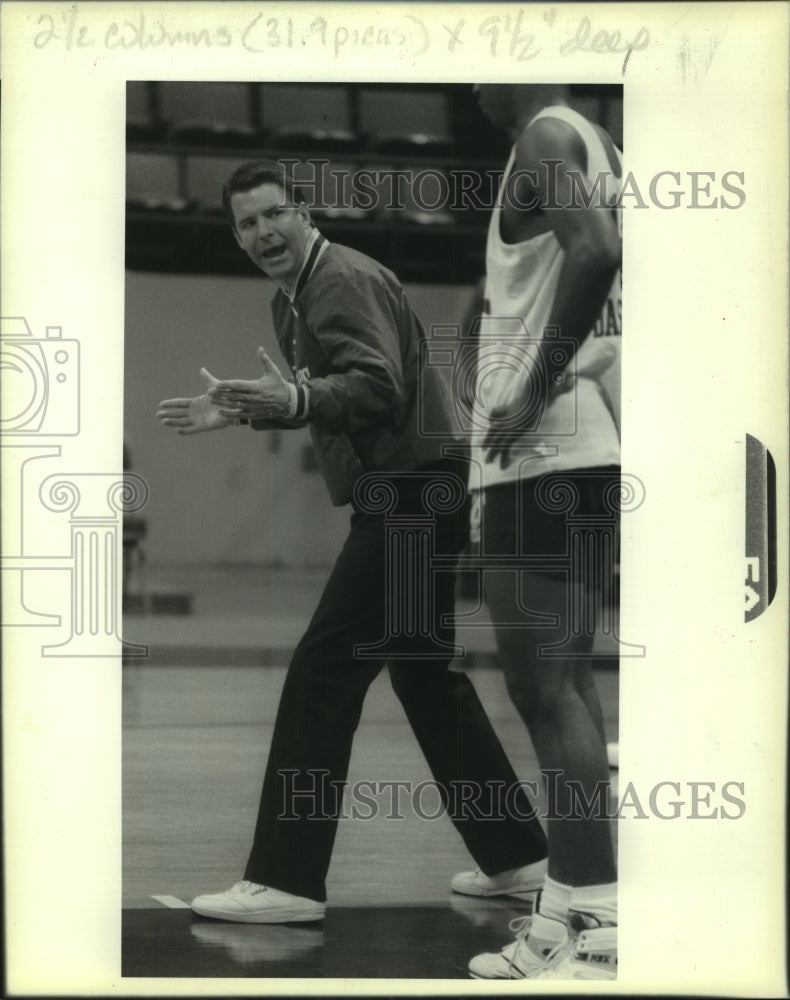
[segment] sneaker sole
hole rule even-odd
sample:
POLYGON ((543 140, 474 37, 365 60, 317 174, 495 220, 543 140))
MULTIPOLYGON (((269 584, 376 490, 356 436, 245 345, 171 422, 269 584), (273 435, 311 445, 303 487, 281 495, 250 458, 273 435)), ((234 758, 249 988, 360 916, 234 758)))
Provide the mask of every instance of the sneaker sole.
POLYGON ((191 906, 192 911, 201 916, 219 920, 244 923, 259 923, 272 924, 322 921, 325 916, 325 908, 310 910, 305 908, 291 909, 281 908, 264 911, 244 912, 231 912, 214 910, 210 908, 191 906))
POLYGON ((561 976, 557 975, 551 976, 537 977, 542 981, 570 982, 585 981, 589 982, 616 981, 617 975, 606 974, 592 975, 586 972, 576 972, 571 974, 561 976))
POLYGON ((470 971, 469 977, 476 980, 497 981, 515 981, 524 977, 519 977, 501 976, 497 975, 493 976, 484 976, 470 971))
POLYGON ((544 882, 543 878, 533 884, 527 883, 509 888, 495 889, 459 888, 451 886, 452 891, 458 894, 479 897, 488 898, 502 896, 512 896, 520 899, 529 900, 538 892, 542 889, 544 882))

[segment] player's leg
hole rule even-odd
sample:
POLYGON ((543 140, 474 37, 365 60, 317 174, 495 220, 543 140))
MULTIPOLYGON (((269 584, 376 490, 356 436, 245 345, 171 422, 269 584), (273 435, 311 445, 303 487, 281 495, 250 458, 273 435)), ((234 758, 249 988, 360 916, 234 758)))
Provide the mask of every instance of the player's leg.
POLYGON ((590 661, 588 660, 579 662, 575 669, 575 685, 580 697, 586 706, 594 722, 602 740, 606 741, 603 713, 599 695, 590 661))
POLYGON ((516 622, 523 606, 534 612, 557 615, 558 627, 524 628, 496 626, 497 644, 510 697, 526 725, 547 784, 548 804, 549 874, 563 882, 576 886, 615 881, 615 870, 610 824, 606 817, 606 792, 609 776, 605 747, 598 722, 577 688, 578 661, 590 653, 591 637, 575 636, 564 644, 563 657, 549 658, 540 647, 556 644, 558 638, 568 634, 567 583, 542 574, 522 574, 520 596, 514 593, 512 574, 493 573, 486 580, 487 597, 494 621, 516 622))
MULTIPOLYGON (((589 639, 578 639, 565 646, 563 659, 545 660, 540 651, 541 644, 553 644, 565 630, 498 627, 497 641, 511 698, 527 727, 547 784, 548 877, 536 913, 520 938, 498 953, 478 955, 469 965, 475 978, 537 978, 550 968, 559 968, 580 942, 590 947, 606 971, 616 962, 616 948, 610 942, 616 922, 616 871, 608 808, 608 763, 599 725, 579 692, 574 654, 589 654, 589 639), (568 939, 570 933, 584 932, 579 938, 568 939)), ((513 575, 492 573, 485 586, 493 620, 515 622, 522 608, 559 615, 558 629, 568 622, 561 609, 568 596, 565 583, 535 574, 523 579, 520 595, 514 594, 513 575)))
MULTIPOLYGON (((510 696, 526 724, 548 786, 549 879, 538 912, 524 936, 497 955, 478 956, 469 966, 473 976, 488 978, 532 978, 542 971, 549 955, 556 964, 567 937, 565 925, 569 910, 583 908, 592 928, 616 924, 616 874, 608 808, 608 768, 600 707, 589 665, 593 634, 572 618, 580 608, 589 607, 586 583, 577 583, 574 574, 537 572, 533 570, 516 575, 511 571, 486 570, 486 597, 497 634, 497 642, 510 696), (537 615, 546 623, 536 627, 537 615)), ((494 552, 525 555, 524 537, 550 541, 553 536, 556 553, 566 551, 565 526, 551 523, 526 490, 518 494, 518 515, 514 517, 514 491, 497 489, 493 502, 486 503, 486 525, 494 552)), ((610 952, 597 956, 605 963, 612 963, 610 952)))

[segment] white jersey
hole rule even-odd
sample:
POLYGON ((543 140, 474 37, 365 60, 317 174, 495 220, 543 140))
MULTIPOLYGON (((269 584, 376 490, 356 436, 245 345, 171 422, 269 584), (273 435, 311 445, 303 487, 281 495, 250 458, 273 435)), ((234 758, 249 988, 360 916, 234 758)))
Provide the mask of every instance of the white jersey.
MULTIPOLYGON (((515 161, 515 147, 510 156, 488 230, 486 258, 486 315, 482 318, 478 356, 474 419, 475 437, 472 448, 471 488, 537 476, 551 471, 620 464, 619 428, 621 336, 621 275, 618 271, 598 321, 575 355, 576 380, 571 391, 559 394, 542 414, 536 403, 536 344, 545 334, 565 254, 552 230, 515 244, 506 244, 501 237, 503 198, 515 161), (488 425, 488 416, 495 407, 508 406, 516 399, 526 400, 525 411, 531 414, 529 429, 510 449, 511 463, 502 470, 498 459, 486 464, 481 430, 488 425)), ((622 168, 616 178, 602 141, 594 127, 580 115, 564 105, 544 108, 530 123, 544 117, 559 118, 575 128, 587 148, 586 191, 591 191, 598 174, 605 174, 607 204, 615 201, 623 184, 622 168)), ((558 332, 558 349, 562 352, 562 331, 558 332)))

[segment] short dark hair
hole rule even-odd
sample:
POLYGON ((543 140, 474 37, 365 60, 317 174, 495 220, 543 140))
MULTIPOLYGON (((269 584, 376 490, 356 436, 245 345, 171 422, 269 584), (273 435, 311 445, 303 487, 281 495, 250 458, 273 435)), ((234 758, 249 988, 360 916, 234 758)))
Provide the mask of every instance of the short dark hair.
POLYGON ((239 166, 223 185, 222 194, 223 209, 232 226, 235 228, 235 220, 231 205, 231 199, 233 194, 246 192, 267 183, 276 185, 283 189, 287 198, 295 205, 307 203, 302 191, 294 182, 292 174, 284 168, 280 162, 273 160, 258 160, 245 162, 239 166))

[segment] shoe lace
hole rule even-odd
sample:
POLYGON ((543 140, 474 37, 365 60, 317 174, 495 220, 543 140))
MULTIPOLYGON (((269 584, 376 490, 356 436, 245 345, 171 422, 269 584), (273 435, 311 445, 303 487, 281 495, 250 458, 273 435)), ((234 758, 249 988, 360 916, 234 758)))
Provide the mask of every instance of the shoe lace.
POLYGON ((577 945, 577 939, 569 936, 557 945, 545 956, 544 961, 547 968, 556 966, 567 957, 571 956, 575 952, 577 945))
POLYGON ((562 942, 553 949, 545 958, 545 967, 537 978, 544 979, 566 979, 568 964, 572 962, 578 950, 580 941, 579 934, 572 933, 562 942))
MULTIPOLYGON (((508 975, 513 970, 518 944, 522 943, 527 947, 526 940, 533 922, 533 914, 521 917, 516 918, 510 922, 509 928, 515 935, 515 940, 503 950, 503 956, 507 954, 508 962, 508 975)), ((535 958, 542 962, 544 972, 555 967, 575 952, 578 938, 574 937, 567 937, 544 955, 534 955, 535 958)))
POLYGON ((524 938, 530 929, 533 918, 531 913, 523 916, 515 918, 509 922, 509 928, 517 940, 524 938))
POLYGON ((568 978, 568 966, 572 962, 577 949, 577 940, 569 938, 546 956, 545 967, 536 978, 543 980, 552 980, 557 979, 564 980, 568 978))
POLYGON ((506 953, 508 960, 508 978, 513 968, 516 953, 519 944, 525 941, 531 927, 533 918, 531 914, 512 919, 509 924, 510 931, 514 934, 515 940, 503 950, 503 957, 506 953))

